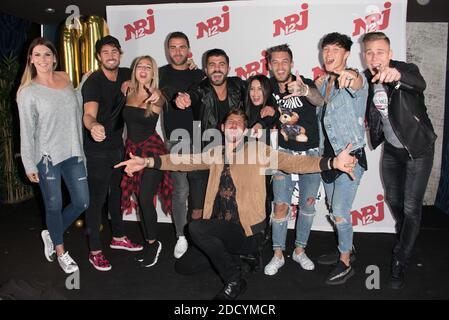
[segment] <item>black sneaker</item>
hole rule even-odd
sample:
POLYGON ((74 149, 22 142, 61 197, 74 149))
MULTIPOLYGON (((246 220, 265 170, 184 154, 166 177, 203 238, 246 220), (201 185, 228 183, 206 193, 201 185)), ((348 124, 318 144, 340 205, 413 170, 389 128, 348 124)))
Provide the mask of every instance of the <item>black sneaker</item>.
POLYGON ((162 245, 160 241, 155 241, 154 243, 150 244, 146 243, 143 250, 136 258, 136 260, 141 263, 139 264, 143 267, 151 267, 155 265, 157 263, 159 255, 161 251, 162 247, 162 245))
POLYGON ((339 260, 332 271, 331 271, 326 280, 326 284, 331 285, 338 285, 343 284, 350 278, 355 274, 355 272, 351 265, 350 266, 346 266, 341 260, 339 260))
MULTIPOLYGON (((321 265, 335 265, 340 259, 340 253, 337 249, 335 252, 321 255, 317 260, 317 263, 321 265)), ((353 264, 356 260, 356 251, 354 246, 353 245, 350 255, 350 263, 353 264)))
POLYGON ((396 260, 393 260, 391 271, 390 279, 389 282, 390 288, 397 290, 402 288, 404 285, 404 270, 405 268, 403 264, 396 260))

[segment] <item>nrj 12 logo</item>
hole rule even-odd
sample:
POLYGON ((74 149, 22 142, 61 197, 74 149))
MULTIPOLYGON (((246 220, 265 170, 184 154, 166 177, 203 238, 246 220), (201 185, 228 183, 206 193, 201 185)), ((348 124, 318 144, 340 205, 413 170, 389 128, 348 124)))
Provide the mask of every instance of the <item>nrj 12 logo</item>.
POLYGON ((154 12, 152 9, 147 9, 147 17, 133 22, 132 24, 128 24, 124 26, 125 32, 126 32, 125 41, 127 41, 134 37, 136 40, 143 37, 154 33, 155 29, 154 12))
POLYGON ((230 27, 230 14, 228 6, 223 6, 222 9, 223 14, 212 17, 208 19, 204 22, 200 22, 196 24, 197 28, 197 39, 201 39, 206 35, 210 37, 214 36, 220 33, 223 33, 228 31, 230 27))
POLYGON ((363 33, 373 32, 386 29, 388 27, 389 23, 391 7, 392 6, 391 2, 384 2, 384 10, 381 10, 378 6, 374 5, 370 5, 366 7, 365 14, 365 18, 359 18, 354 20, 354 31, 351 36, 357 36, 363 33))
POLYGON ((245 80, 252 76, 259 74, 264 74, 262 75, 268 76, 267 62, 266 57, 266 50, 262 50, 261 53, 261 59, 259 60, 254 61, 250 62, 245 65, 244 66, 235 68, 236 77, 237 76, 245 80))
POLYGON ((371 205, 361 208, 360 211, 356 210, 351 211, 352 217, 352 225, 356 227, 360 221, 362 225, 367 225, 376 222, 383 221, 385 216, 384 209, 384 196, 380 194, 376 196, 378 201, 375 205, 371 205))
POLYGON ((274 29, 273 37, 281 36, 281 32, 284 35, 288 35, 293 33, 299 31, 306 29, 308 25, 308 4, 304 2, 301 6, 302 11, 284 17, 284 18, 273 21, 275 31, 274 29))

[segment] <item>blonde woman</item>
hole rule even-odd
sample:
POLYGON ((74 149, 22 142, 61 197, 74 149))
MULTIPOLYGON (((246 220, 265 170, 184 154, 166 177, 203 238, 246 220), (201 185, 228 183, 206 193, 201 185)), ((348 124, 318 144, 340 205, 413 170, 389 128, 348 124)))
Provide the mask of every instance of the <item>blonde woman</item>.
MULTIPOLYGON (((158 88, 158 68, 154 59, 149 56, 136 57, 133 63, 131 79, 126 98, 126 104, 123 110, 123 116, 127 129, 127 139, 125 144, 126 154, 137 154, 142 157, 147 157, 155 155, 162 155, 168 153, 162 140, 156 131, 156 125, 165 99, 158 88)), ((122 191, 122 209, 126 210, 130 208, 130 197, 133 193, 137 196, 140 209, 142 226, 145 239, 145 248, 137 258, 142 267, 150 267, 156 264, 162 247, 161 241, 157 241, 157 214, 154 199, 155 195, 160 194, 164 211, 170 214, 171 208, 172 182, 167 172, 163 173, 154 169, 148 168, 131 177, 124 175, 121 183, 122 191)))
POLYGON ((55 71, 58 57, 54 44, 43 38, 37 38, 30 45, 27 56, 27 63, 17 95, 17 99, 20 119, 21 153, 22 161, 28 178, 31 182, 39 184, 45 206, 47 230, 43 230, 41 234, 44 244, 44 252, 48 261, 52 262, 56 258, 64 272, 69 273, 77 271, 78 267, 76 263, 65 250, 63 238, 64 232, 73 222, 89 206, 89 196, 84 159, 82 135, 82 113, 80 97, 78 92, 74 90, 68 75, 64 72, 55 71), (61 182, 62 177, 70 194, 71 203, 62 209, 61 182))

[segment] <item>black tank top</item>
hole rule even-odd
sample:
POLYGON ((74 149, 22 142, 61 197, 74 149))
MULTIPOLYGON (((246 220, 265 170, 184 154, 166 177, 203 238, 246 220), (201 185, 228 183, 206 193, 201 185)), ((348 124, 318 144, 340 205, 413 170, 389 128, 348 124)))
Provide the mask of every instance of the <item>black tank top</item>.
POLYGON ((158 119, 159 115, 155 113, 145 118, 145 109, 126 105, 123 109, 123 118, 126 124, 127 128, 127 137, 135 143, 138 143, 146 140, 155 132, 158 119))

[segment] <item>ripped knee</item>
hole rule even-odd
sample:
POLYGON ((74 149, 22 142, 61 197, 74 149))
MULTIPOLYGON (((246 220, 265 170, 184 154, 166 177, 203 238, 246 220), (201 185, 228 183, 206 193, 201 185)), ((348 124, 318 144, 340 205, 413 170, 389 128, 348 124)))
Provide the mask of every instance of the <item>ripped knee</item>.
POLYGON ((282 222, 288 220, 288 213, 289 205, 286 203, 275 203, 274 206, 274 211, 271 217, 272 219, 272 221, 282 222))
POLYGON ((316 200, 315 197, 309 197, 308 199, 307 197, 306 204, 307 206, 311 206, 315 205, 316 200))
POLYGON ((346 224, 348 222, 344 217, 340 216, 336 216, 332 214, 331 213, 330 217, 333 222, 337 225, 346 224))

